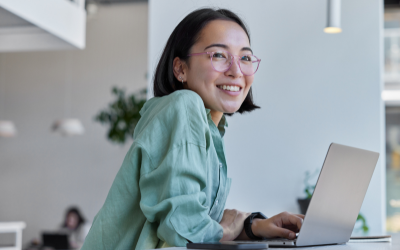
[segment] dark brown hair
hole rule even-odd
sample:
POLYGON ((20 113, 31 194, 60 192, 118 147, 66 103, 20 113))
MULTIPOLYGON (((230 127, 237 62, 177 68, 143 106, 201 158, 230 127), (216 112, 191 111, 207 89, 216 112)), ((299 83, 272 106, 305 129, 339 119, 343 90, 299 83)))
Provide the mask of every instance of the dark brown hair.
POLYGON ((63 226, 65 229, 67 226, 67 219, 69 214, 74 213, 77 215, 78 219, 78 224, 76 228, 74 229, 78 229, 84 222, 85 224, 85 220, 80 211, 77 207, 69 207, 66 212, 65 215, 63 226))
MULTIPOLYGON (((215 10, 210 8, 203 8, 192 12, 189 14, 179 23, 170 36, 167 42, 157 66, 155 72, 153 80, 154 81, 153 90, 155 97, 160 97, 171 94, 173 91, 184 89, 184 87, 182 83, 176 79, 173 73, 173 60, 177 57, 184 61, 188 60, 188 55, 192 46, 195 44, 199 37, 201 30, 210 22, 216 20, 225 20, 232 21, 241 26, 247 35, 250 43, 250 36, 247 28, 243 21, 234 13, 226 9, 219 9, 215 10)), ((254 104, 252 94, 252 89, 251 87, 246 97, 238 111, 238 113, 249 112, 261 107, 254 104)))

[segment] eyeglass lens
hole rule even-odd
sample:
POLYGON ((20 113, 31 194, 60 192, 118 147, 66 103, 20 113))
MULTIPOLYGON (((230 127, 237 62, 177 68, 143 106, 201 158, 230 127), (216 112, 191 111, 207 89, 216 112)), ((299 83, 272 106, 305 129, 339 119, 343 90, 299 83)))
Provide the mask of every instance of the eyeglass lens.
MULTIPOLYGON (((226 72, 230 67, 234 58, 230 53, 226 52, 214 52, 211 59, 212 65, 214 69, 220 72, 226 72)), ((254 56, 250 54, 246 55, 244 55, 240 56, 239 60, 240 68, 243 74, 248 75, 252 75, 257 71, 259 63, 259 60, 254 56)))

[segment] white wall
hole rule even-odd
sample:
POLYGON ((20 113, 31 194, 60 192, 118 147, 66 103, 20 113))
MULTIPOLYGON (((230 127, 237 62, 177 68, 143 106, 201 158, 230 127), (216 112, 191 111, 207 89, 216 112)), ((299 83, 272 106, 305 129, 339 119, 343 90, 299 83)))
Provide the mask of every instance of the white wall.
POLYGON ((381 156, 377 166, 361 211, 366 217, 372 234, 381 233, 385 226, 385 162, 384 145, 383 106, 380 98, 382 57, 381 48, 382 13, 383 9, 381 0, 350 0, 342 1, 342 23, 343 33, 334 35, 322 33, 326 22, 326 1, 316 0, 280 0, 268 1, 262 0, 242 1, 222 0, 218 1, 150 0, 149 7, 149 72, 153 72, 160 54, 170 34, 179 21, 190 12, 201 6, 215 6, 229 8, 244 18, 250 28, 253 51, 262 61, 254 83, 254 94, 256 102, 262 109, 247 115, 236 115, 228 120, 229 124, 225 139, 229 174, 234 179, 226 207, 250 211, 261 211, 270 216, 282 211, 299 212, 296 199, 302 196, 304 174, 306 170, 320 169, 330 143, 334 142, 381 152, 381 156))
POLYGON ((94 116, 112 100, 111 87, 116 85, 127 89, 130 93, 146 87, 147 57, 147 34, 148 7, 146 3, 100 6, 97 14, 87 22, 87 48, 82 51, 34 52, 6 53, 0 54, 1 66, 0 71, 5 100, 1 100, 0 119, 9 119, 15 122, 19 135, 14 138, 0 138, 0 221, 26 221, 27 227, 23 233, 23 242, 39 236, 40 230, 49 230, 57 228, 63 219, 65 209, 71 205, 78 205, 86 217, 91 221, 101 207, 116 174, 130 145, 120 146, 111 144, 106 138, 106 128, 93 120, 94 116), (65 104, 65 75, 70 71, 71 91, 70 116, 81 119, 86 129, 86 134, 80 137, 65 138, 50 132, 51 126, 55 119, 64 117, 65 104), (67 55, 71 60, 71 67, 66 72, 65 61, 67 55))

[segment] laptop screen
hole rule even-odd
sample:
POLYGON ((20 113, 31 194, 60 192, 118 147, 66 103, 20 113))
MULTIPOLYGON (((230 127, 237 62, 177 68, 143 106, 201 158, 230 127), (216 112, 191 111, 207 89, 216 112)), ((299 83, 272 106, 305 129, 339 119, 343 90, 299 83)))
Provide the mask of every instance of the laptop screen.
POLYGON ((55 249, 69 249, 69 241, 68 236, 67 234, 51 233, 42 233, 42 238, 43 246, 52 247, 55 249))

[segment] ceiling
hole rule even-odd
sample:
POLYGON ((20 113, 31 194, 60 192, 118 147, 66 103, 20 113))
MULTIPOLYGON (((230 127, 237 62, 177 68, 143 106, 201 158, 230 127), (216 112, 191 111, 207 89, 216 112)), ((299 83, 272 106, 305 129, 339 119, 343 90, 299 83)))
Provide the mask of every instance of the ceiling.
POLYGON ((400 0, 384 0, 384 6, 387 7, 400 7, 400 0))
POLYGON ((8 11, 3 8, 0 7, 0 28, 6 27, 25 26, 32 26, 32 24, 27 21, 8 11))
POLYGON ((93 2, 101 4, 105 4, 122 3, 129 3, 144 2, 148 2, 148 0, 87 0, 86 2, 87 4, 93 2))

